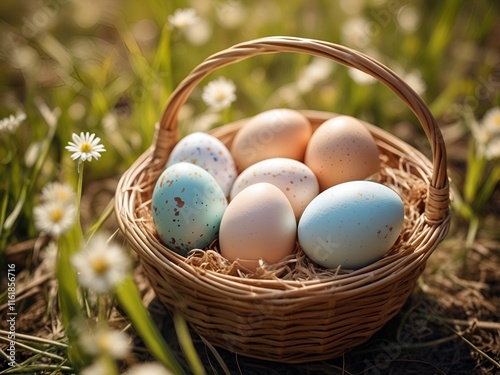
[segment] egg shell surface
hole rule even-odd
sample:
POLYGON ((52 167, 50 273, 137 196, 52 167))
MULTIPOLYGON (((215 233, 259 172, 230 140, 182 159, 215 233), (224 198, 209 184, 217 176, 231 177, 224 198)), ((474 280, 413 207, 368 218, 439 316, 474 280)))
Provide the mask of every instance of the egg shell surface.
POLYGON ((219 233, 221 219, 227 206, 227 199, 219 184, 207 171, 196 165, 185 162, 179 162, 165 169, 158 179, 152 194, 152 214, 155 227, 162 242, 172 250, 184 256, 191 250, 198 248, 202 249, 216 239, 219 233))
POLYGON ((312 133, 312 127, 308 119, 301 113, 297 111, 289 109, 272 109, 258 114, 247 121, 237 133, 234 138, 230 149, 236 163, 239 173, 256 162, 273 157, 284 157, 293 159, 303 161, 304 156, 307 145, 312 133))
POLYGON ((222 188, 226 196, 229 196, 230 189, 237 175, 236 165, 229 150, 220 140, 213 136, 202 132, 195 132, 184 137, 176 144, 171 153, 167 162, 167 167, 179 162, 188 162, 200 166, 212 175, 222 188))
POLYGON ((327 120, 318 127, 311 137, 306 150, 304 162, 317 176, 320 186, 320 190, 323 191, 330 187, 344 182, 365 179, 380 171, 379 152, 374 139, 366 127, 356 118, 349 116, 342 115, 327 120))
POLYGON ((284 193, 277 187, 271 184, 263 182, 251 185, 240 192, 229 204, 221 222, 219 240, 221 255, 232 262, 236 261, 243 267, 254 272, 259 265, 259 259, 263 260, 268 264, 273 264, 293 253, 296 245, 296 236, 297 226, 293 210, 284 193))
POLYGON ((399 195, 392 189, 380 183, 362 180, 343 183, 330 188, 319 194, 306 208, 298 224, 298 238, 303 251, 316 263, 327 268, 335 268, 340 265, 343 269, 356 269, 367 265, 383 257, 386 253, 393 246, 401 232, 404 219, 404 205, 399 195))
POLYGON ((303 163, 293 159, 287 158, 271 158, 256 163, 250 166, 238 175, 231 189, 230 198, 232 199, 245 188, 253 184, 261 182, 271 183, 280 189, 288 199, 294 211, 295 216, 298 221, 302 213, 311 200, 319 194, 319 185, 316 177, 312 171, 303 163))

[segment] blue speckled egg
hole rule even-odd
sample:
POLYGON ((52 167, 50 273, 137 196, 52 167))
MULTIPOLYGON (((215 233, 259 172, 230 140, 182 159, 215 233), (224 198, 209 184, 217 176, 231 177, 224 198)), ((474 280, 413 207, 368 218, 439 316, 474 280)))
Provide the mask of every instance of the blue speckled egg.
POLYGON ((232 156, 229 150, 220 140, 213 136, 202 132, 196 132, 186 136, 179 141, 173 149, 167 162, 167 167, 179 162, 188 162, 200 166, 212 175, 222 188, 226 196, 229 196, 229 192, 234 181, 237 175, 237 170, 232 156))
POLYGON ((180 162, 166 168, 157 181, 152 196, 152 214, 155 227, 162 242, 172 250, 184 256, 192 249, 203 249, 217 238, 222 217, 227 205, 227 200, 224 192, 212 175, 199 166, 185 162, 180 162))
POLYGON ((392 189, 382 184, 375 182, 362 180, 342 183, 334 186, 321 193, 311 201, 302 214, 298 226, 298 239, 303 250, 313 261, 327 268, 335 268, 340 265, 343 269, 355 269, 363 267, 383 257, 386 253, 396 242, 402 230, 404 219, 404 205, 400 196, 392 189))

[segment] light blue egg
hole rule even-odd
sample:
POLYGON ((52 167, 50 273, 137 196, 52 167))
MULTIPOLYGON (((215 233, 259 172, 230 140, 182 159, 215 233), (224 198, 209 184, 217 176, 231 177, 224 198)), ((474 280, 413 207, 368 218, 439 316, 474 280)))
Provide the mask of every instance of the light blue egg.
POLYGON ((227 206, 227 200, 224 192, 215 179, 206 171, 197 165, 185 162, 180 162, 166 168, 157 181, 152 196, 152 214, 154 223, 161 241, 172 250, 184 256, 192 249, 203 249, 218 237, 220 222, 227 206))
POLYGON ((298 225, 298 240, 304 252, 316 263, 327 268, 335 268, 340 265, 344 269, 356 269, 367 265, 383 257, 386 252, 393 246, 401 232, 404 219, 404 205, 400 196, 392 189, 382 184, 364 180, 347 182, 333 186, 321 193, 311 201, 304 211, 298 225))

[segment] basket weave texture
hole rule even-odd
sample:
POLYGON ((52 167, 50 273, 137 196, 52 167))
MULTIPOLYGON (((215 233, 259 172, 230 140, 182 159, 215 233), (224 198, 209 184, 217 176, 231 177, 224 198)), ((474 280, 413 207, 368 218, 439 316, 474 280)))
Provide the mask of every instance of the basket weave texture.
MULTIPOLYGON (((209 57, 192 71, 180 84, 170 97, 158 126, 153 144, 122 176, 116 192, 116 215, 121 230, 142 264, 147 277, 159 298, 169 308, 179 310, 197 333, 212 344, 246 356, 291 363, 298 363, 333 358, 366 341, 401 309, 425 267, 427 259, 447 233, 450 221, 449 196, 445 145, 436 121, 425 103, 400 77, 383 65, 369 57, 346 47, 322 41, 290 37, 267 37, 238 44, 209 57), (322 269, 312 264, 298 246, 294 256, 252 275, 244 275, 217 252, 217 240, 208 251, 193 250, 186 259, 165 247, 158 238, 151 218, 151 196, 157 179, 163 171, 171 151, 178 141, 177 117, 182 106, 198 83, 216 69, 256 55, 282 52, 304 53, 326 58, 367 73, 392 90, 416 115, 430 143, 432 155, 432 162, 416 149, 387 132, 370 124, 366 124, 378 145, 382 167, 381 182, 393 188, 402 196, 405 206, 405 221, 400 238, 384 258, 359 270, 322 269)), ((215 129, 212 133, 229 147, 236 133, 248 121, 244 119, 215 129)), ((310 120, 314 129, 335 113, 304 110, 303 114, 310 120)))

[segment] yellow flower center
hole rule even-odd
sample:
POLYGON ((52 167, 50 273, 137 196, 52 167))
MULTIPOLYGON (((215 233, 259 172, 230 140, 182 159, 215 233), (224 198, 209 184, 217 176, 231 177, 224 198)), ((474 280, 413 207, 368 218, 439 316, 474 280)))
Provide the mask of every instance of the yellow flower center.
POLYGON ((500 128, 500 115, 498 115, 494 117, 493 121, 492 121, 495 128, 500 128))
POLYGON ((110 344, 109 342, 108 335, 104 334, 100 334, 97 338, 97 344, 99 348, 103 351, 108 352, 109 350, 110 344))
POLYGON ((227 97, 227 96, 226 92, 222 91, 218 91, 215 96, 216 101, 220 102, 224 101, 227 97))
POLYGON ((86 152, 86 153, 91 151, 92 150, 92 146, 91 144, 87 142, 83 142, 80 147, 80 151, 82 152, 86 152))
POLYGON ((50 216, 51 221, 55 223, 59 222, 62 218, 63 217, 63 213, 61 209, 59 208, 58 208, 53 211, 52 212, 50 216))
POLYGON ((102 258, 97 258, 93 260, 91 264, 92 268, 96 274, 100 275, 105 273, 108 269, 109 268, 109 264, 102 258))
POLYGON ((67 193, 63 191, 59 191, 58 193, 57 191, 57 196, 60 201, 67 201, 68 199, 69 198, 67 193))

